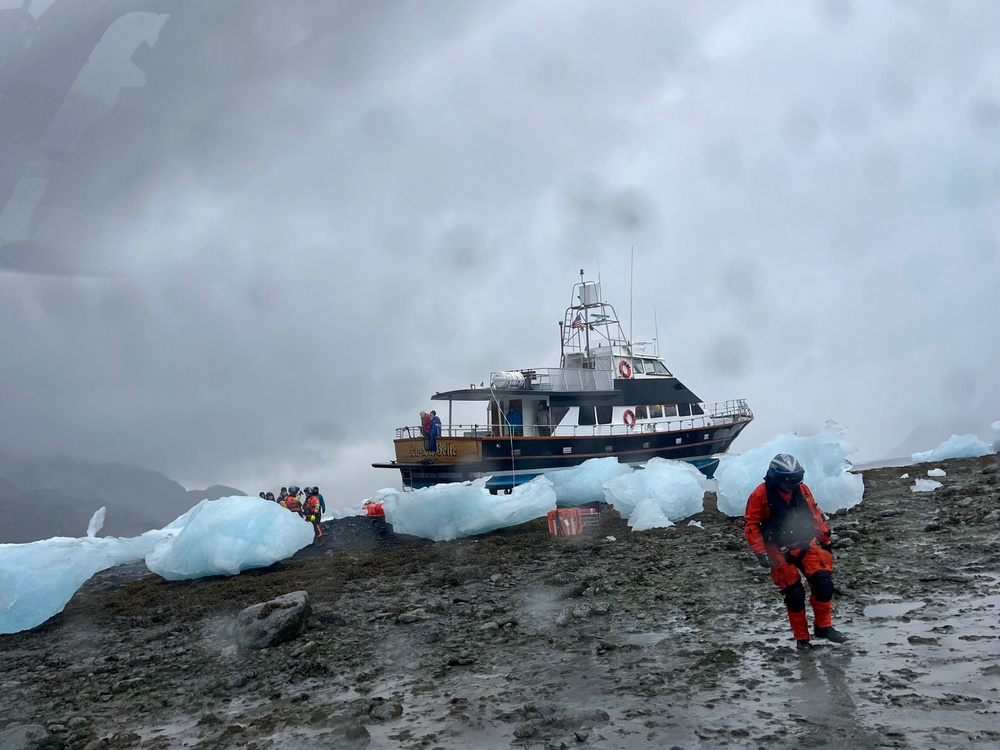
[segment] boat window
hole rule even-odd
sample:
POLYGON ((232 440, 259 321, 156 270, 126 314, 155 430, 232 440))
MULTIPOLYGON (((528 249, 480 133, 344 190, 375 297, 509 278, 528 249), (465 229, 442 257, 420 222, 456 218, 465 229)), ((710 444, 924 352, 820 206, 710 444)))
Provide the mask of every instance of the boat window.
POLYGON ((664 416, 669 417, 673 417, 677 416, 677 406, 674 404, 664 405, 664 416))
POLYGON ((693 415, 700 415, 704 414, 703 408, 698 404, 692 404, 691 406, 693 415))
POLYGON ((648 418, 647 406, 643 405, 639 405, 635 407, 635 415, 637 419, 644 419, 648 418))
POLYGON ((580 406, 578 412, 578 425, 582 426, 593 425, 597 423, 595 411, 595 407, 591 406, 580 406))
POLYGON ((663 410, 661 406, 657 404, 649 406, 650 416, 652 418, 661 418, 663 415, 663 410))
POLYGON ((600 406, 596 407, 597 415, 597 424, 609 424, 612 422, 613 412, 613 407, 609 406, 600 406))
POLYGON ((678 404, 678 415, 683 417, 684 416, 691 416, 691 411, 690 404, 678 404))
POLYGON ((635 374, 642 374, 645 372, 643 364, 643 360, 639 359, 633 359, 633 370, 635 374))
POLYGON ((664 364, 658 360, 652 360, 647 363, 647 373, 651 372, 660 375, 669 375, 671 374, 664 364))

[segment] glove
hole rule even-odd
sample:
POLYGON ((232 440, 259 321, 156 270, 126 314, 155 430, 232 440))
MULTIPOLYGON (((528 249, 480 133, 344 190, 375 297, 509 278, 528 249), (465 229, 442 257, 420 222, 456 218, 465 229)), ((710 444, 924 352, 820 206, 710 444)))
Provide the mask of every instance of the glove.
POLYGON ((832 553, 832 542, 824 544, 822 542, 820 545, 821 549, 822 549, 830 553, 832 553))
POLYGON ((756 555, 758 563, 761 568, 768 569, 772 567, 771 561, 766 553, 761 553, 756 555))

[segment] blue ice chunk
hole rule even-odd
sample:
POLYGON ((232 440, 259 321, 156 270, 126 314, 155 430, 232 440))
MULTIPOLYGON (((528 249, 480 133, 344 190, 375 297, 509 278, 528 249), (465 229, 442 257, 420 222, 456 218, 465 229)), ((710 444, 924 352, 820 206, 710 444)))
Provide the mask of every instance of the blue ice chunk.
MULTIPOLYGON (((92 536, 81 538, 56 537, 24 544, 0 544, 0 633, 13 633, 35 627, 62 611, 77 590, 95 573, 116 565, 140 562, 162 535, 158 530, 131 539, 99 538, 92 536)), ((103 521, 103 507, 92 518, 87 532, 97 529, 103 521)))
POLYGON ((545 475, 551 482, 556 495, 557 503, 562 506, 576 506, 588 503, 605 501, 604 484, 608 480, 631 473, 633 469, 626 464, 621 464, 616 457, 605 457, 590 459, 577 466, 562 470, 550 472, 545 475))
POLYGON ((914 453, 911 457, 914 463, 932 462, 955 458, 967 458, 983 456, 992 452, 992 448, 982 441, 973 433, 961 436, 953 435, 933 449, 929 451, 914 453))
POLYGON ((169 580, 184 580, 216 575, 233 575, 247 569, 265 567, 290 556, 313 541, 313 526, 301 517, 268 500, 239 496, 203 501, 163 530, 166 534, 145 557, 147 568, 169 580))
POLYGON ((610 479, 604 483, 605 498, 634 531, 671 526, 676 521, 681 520, 702 511, 704 494, 708 481, 700 471, 689 463, 653 457, 642 469, 610 479))
POLYGON ((852 507, 861 502, 864 490, 863 477, 850 473, 851 465, 847 457, 856 453, 856 448, 845 439, 846 428, 830 421, 817 435, 803 436, 792 434, 779 435, 768 442, 743 454, 724 455, 715 474, 717 485, 717 502, 719 510, 731 516, 740 516, 744 514, 748 497, 762 481, 772 458, 779 453, 790 453, 801 463, 805 470, 804 481, 812 491, 818 505, 824 512, 831 513, 839 509, 852 507))
POLYGON ((485 487, 486 478, 470 483, 443 484, 404 493, 393 490, 381 490, 377 497, 383 504, 386 519, 396 533, 407 534, 438 541, 467 537, 518 524, 542 517, 556 507, 556 494, 550 481, 543 475, 514 488, 511 494, 492 495, 485 487))

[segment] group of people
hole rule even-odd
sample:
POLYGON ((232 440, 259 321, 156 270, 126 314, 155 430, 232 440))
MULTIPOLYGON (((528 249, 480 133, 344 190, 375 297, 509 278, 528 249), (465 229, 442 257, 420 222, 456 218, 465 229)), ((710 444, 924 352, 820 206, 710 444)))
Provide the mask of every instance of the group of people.
POLYGON ((425 451, 431 453, 436 452, 437 448, 437 440, 441 435, 442 427, 442 423, 435 410, 431 410, 430 412, 420 411, 420 431, 424 441, 424 447, 425 451))
POLYGON ((324 535, 320 523, 323 514, 326 510, 325 501, 317 486, 307 487, 302 489, 294 485, 287 487, 282 487, 277 498, 271 491, 258 493, 260 498, 278 503, 282 507, 298 514, 308 521, 313 524, 315 538, 319 539, 324 535))

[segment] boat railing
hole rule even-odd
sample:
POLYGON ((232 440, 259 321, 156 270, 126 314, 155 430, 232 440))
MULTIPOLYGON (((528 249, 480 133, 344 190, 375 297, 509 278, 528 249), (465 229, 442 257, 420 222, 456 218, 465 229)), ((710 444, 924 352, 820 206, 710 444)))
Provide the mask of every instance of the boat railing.
MULTIPOLYGON (((633 426, 624 423, 579 426, 566 424, 555 425, 552 436, 582 437, 600 435, 631 435, 643 433, 655 433, 702 429, 729 423, 748 422, 754 417, 744 398, 727 401, 701 405, 704 411, 701 415, 682 417, 666 417, 637 420, 633 426)), ((442 424, 441 438, 471 438, 508 436, 510 428, 506 425, 498 429, 487 425, 442 424)), ((396 428, 396 439, 422 438, 419 425, 396 428)), ((524 429, 524 436, 534 437, 535 426, 529 425, 524 429)))
MULTIPOLYGON (((551 392, 586 391, 609 391, 614 389, 613 381, 614 373, 608 370, 573 368, 535 368, 512 371, 523 376, 523 389, 551 392)), ((510 373, 504 372, 493 372, 489 382, 496 382, 510 373)))

